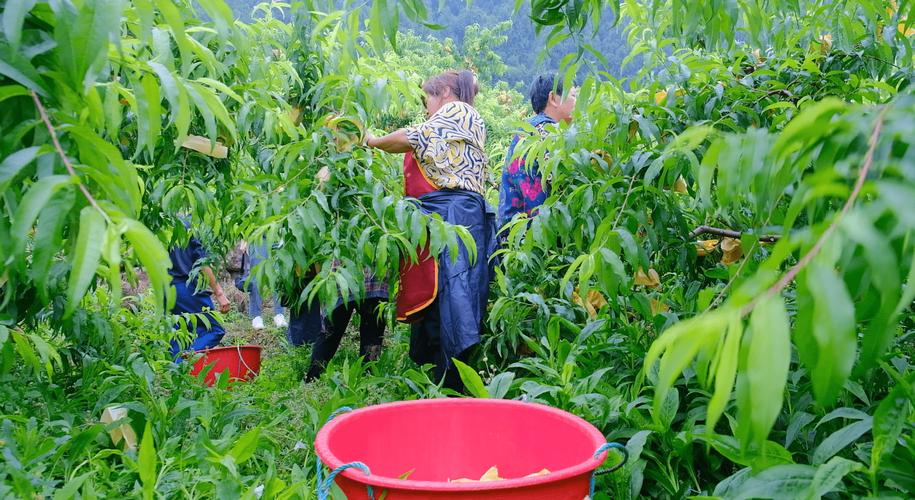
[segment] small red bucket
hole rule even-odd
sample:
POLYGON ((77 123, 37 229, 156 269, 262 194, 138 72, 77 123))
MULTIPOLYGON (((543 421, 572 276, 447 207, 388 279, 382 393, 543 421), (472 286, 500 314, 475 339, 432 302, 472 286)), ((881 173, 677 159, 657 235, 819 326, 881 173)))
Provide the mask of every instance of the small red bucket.
POLYGON ((261 360, 261 347, 254 345, 244 345, 242 346, 233 346, 219 347, 197 352, 204 355, 194 364, 190 373, 195 376, 202 371, 209 365, 213 365, 212 369, 204 376, 204 382, 211 387, 215 383, 217 375, 227 370, 231 380, 248 380, 252 378, 259 372, 261 360))
POLYGON ((592 473, 607 457, 607 451, 596 452, 607 443, 604 436, 591 424, 572 414, 540 404, 494 399, 452 399, 448 398, 391 403, 368 407, 340 415, 332 420, 318 432, 315 445, 318 456, 329 469, 352 467, 338 473, 333 480, 349 498, 365 498, 367 486, 371 486, 376 499, 384 493, 387 500, 435 499, 566 500, 582 500, 589 492, 592 473), (448 482, 460 478, 479 479, 491 466, 496 466, 503 480, 484 482, 448 482), (547 468, 550 474, 524 477, 547 468))

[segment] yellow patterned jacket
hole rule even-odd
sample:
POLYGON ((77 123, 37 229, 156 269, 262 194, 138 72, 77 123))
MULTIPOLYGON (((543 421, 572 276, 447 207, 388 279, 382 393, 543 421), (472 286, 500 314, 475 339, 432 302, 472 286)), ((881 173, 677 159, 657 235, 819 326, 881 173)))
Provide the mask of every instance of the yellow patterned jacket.
POLYGON ((487 157, 485 151, 485 141, 486 135, 485 124, 479 114, 471 105, 458 101, 446 104, 422 124, 405 129, 415 156, 428 181, 438 188, 462 189, 473 191, 485 196, 485 181, 487 174, 487 157))

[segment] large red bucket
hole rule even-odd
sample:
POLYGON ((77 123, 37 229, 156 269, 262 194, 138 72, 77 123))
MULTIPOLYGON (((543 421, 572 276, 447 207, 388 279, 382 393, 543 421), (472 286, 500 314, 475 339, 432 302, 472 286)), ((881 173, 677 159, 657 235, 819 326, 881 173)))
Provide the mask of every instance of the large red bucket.
POLYGON ((197 352, 204 355, 193 365, 190 373, 195 376, 202 371, 209 365, 213 365, 212 369, 204 376, 204 382, 211 387, 215 382, 217 375, 227 370, 231 380, 249 380, 259 372, 261 359, 261 347, 254 345, 244 345, 242 346, 230 346, 213 348, 197 352))
POLYGON ((427 499, 519 499, 581 500, 588 495, 592 473, 606 458, 608 452, 594 453, 607 441, 595 427, 575 415, 543 405, 509 400, 485 399, 435 399, 391 403, 367 407, 336 417, 319 431, 315 445, 319 458, 331 470, 352 462, 362 462, 370 472, 351 467, 335 476, 336 483, 350 499, 366 498, 367 485, 371 485, 376 499, 386 492, 386 500, 427 499), (496 466, 502 481, 454 483, 448 479, 468 478, 478 479, 492 466, 496 466), (524 477, 545 468, 552 472, 547 475, 524 477))

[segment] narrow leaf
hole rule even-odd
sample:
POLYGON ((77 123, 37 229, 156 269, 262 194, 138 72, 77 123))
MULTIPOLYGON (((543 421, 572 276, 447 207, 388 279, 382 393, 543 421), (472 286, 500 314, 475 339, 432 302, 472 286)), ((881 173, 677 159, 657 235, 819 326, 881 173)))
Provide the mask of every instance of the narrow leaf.
POLYGON ((105 220, 98 210, 91 206, 87 206, 82 209, 80 216, 79 230, 72 262, 67 295, 68 300, 65 312, 65 317, 70 316, 75 310, 92 281, 99 263, 105 231, 105 220))
POLYGON ((157 454, 150 422, 147 422, 143 435, 139 450, 138 465, 140 478, 143 490, 143 495, 145 500, 149 500, 153 498, 155 489, 157 474, 157 454))
POLYGON ((66 175, 52 175, 41 179, 33 184, 21 201, 15 215, 11 229, 11 256, 17 256, 24 252, 26 239, 40 212, 56 192, 71 182, 71 177, 66 175))
MULTIPOLYGON (((780 296, 771 296, 762 300, 755 308, 750 319, 750 336, 747 348, 745 374, 747 383, 745 389, 749 395, 750 406, 740 408, 740 421, 749 424, 750 440, 760 446, 764 443, 782 408, 784 392, 791 359, 791 349, 789 325, 783 301, 780 296)), ((746 448, 750 443, 743 441, 742 445, 746 448)))
POLYGON ((234 459, 236 464, 240 465, 252 457, 258 446, 260 435, 261 427, 255 427, 241 436, 229 452, 229 453, 234 459))
POLYGON ((821 464, 833 456, 840 451, 847 448, 848 446, 867 432, 871 430, 873 422, 871 418, 867 418, 844 427, 835 432, 822 441, 818 447, 814 450, 811 460, 812 464, 821 464))
POLYGON ((471 367, 456 359, 453 359, 454 364, 458 369, 461 380, 471 395, 477 398, 488 398, 489 394, 479 374, 471 367))

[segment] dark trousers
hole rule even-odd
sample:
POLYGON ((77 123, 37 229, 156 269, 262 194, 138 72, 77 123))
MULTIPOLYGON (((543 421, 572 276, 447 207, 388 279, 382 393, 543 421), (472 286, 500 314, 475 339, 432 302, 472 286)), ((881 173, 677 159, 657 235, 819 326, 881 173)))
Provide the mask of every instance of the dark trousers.
MULTIPOLYGON (((435 381, 444 381, 443 386, 458 392, 464 392, 464 386, 457 369, 453 362, 447 358, 441 345, 441 319, 439 309, 439 301, 435 300, 426 310, 421 319, 411 325, 410 354, 411 359, 419 365, 428 364, 434 364, 433 375, 435 381)), ((463 362, 467 361, 470 349, 454 357, 463 362)))
POLYGON ((316 300, 310 303, 304 303, 297 306, 288 306, 289 317, 288 320, 287 339, 294 346, 298 347, 308 344, 313 344, 321 336, 322 322, 320 303, 316 300))
POLYGON ((329 324, 325 325, 324 331, 319 335, 314 344, 309 371, 305 378, 307 382, 319 377, 335 354, 346 330, 353 313, 358 311, 360 318, 360 355, 369 361, 377 359, 380 354, 385 327, 385 319, 377 317, 377 306, 381 303, 381 299, 366 299, 360 303, 352 302, 341 305, 334 310, 329 319, 329 324))

